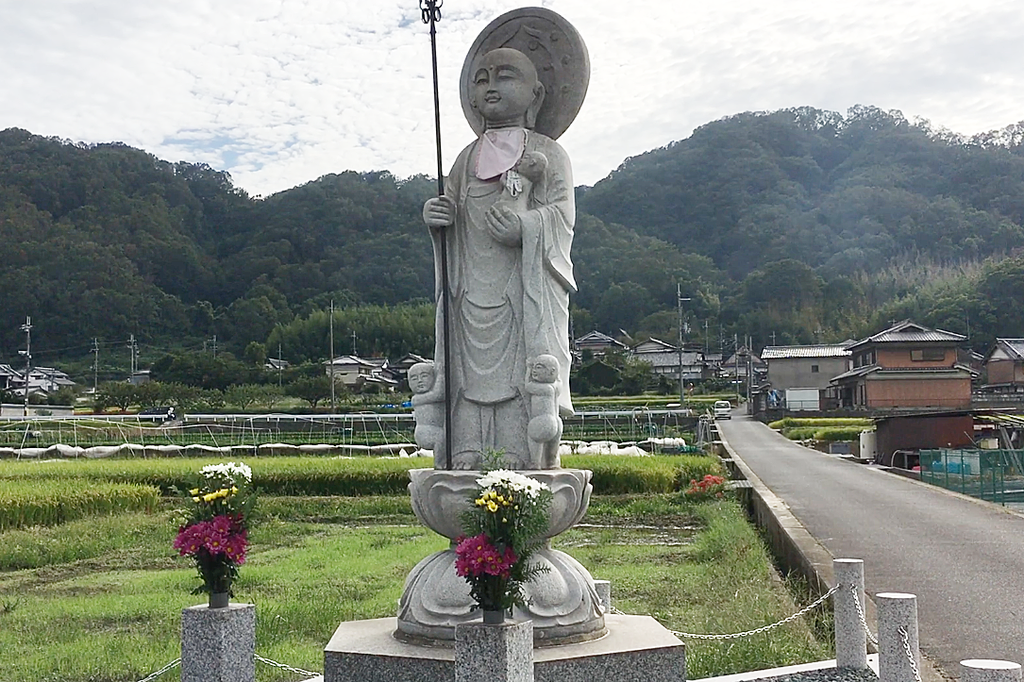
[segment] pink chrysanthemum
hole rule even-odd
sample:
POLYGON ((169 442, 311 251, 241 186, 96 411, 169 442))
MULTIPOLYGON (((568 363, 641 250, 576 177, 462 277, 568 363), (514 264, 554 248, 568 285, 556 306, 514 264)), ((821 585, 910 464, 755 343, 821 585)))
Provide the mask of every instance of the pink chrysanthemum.
POLYGON ((483 575, 501 576, 507 578, 516 560, 515 554, 510 547, 501 552, 493 546, 485 534, 481 534, 470 538, 462 539, 456 547, 456 573, 462 577, 477 577, 483 575))

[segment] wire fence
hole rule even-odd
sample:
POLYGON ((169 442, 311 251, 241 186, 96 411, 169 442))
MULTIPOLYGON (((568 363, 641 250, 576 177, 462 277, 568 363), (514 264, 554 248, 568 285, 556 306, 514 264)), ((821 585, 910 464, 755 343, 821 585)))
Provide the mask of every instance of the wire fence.
MULTIPOLYGON (((247 414, 194 414, 165 424, 140 416, 0 418, 0 448, 44 448, 60 445, 83 448, 122 445, 128 443, 150 446, 203 446, 214 447, 257 446, 271 444, 305 445, 322 444, 367 447, 414 443, 415 421, 411 413, 361 413, 331 415, 247 414)), ((694 452, 700 449, 692 445, 662 444, 659 439, 682 438, 692 441, 698 418, 683 410, 659 410, 639 408, 632 410, 618 410, 579 412, 564 419, 563 441, 608 441, 618 443, 645 443, 649 452, 694 452)))

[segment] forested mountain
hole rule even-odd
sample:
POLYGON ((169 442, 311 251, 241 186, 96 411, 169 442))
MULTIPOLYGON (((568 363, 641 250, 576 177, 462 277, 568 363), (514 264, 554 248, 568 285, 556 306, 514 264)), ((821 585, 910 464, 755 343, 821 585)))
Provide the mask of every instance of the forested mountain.
POLYGON ((583 195, 581 209, 606 221, 620 223, 708 257, 736 280, 765 264, 790 257, 828 274, 878 271, 893 262, 921 255, 944 262, 974 260, 1007 252, 1024 244, 1024 125, 1007 131, 1003 139, 991 135, 968 141, 923 123, 912 125, 900 113, 856 106, 847 116, 808 108, 732 116, 698 128, 690 138, 632 159, 583 195))
MULTIPOLYGON (((580 209, 608 223, 618 223, 708 258, 736 284, 721 298, 721 310, 703 304, 705 287, 689 291, 696 320, 722 320, 727 329, 753 334, 758 345, 769 343, 772 332, 779 343, 858 337, 894 317, 913 313, 919 321, 978 336, 979 350, 995 336, 1024 335, 1024 327, 1005 317, 1010 312, 980 294, 998 262, 1024 248, 1024 122, 969 139, 872 107, 853 107, 847 115, 807 108, 737 115, 701 126, 690 138, 631 159, 596 186, 580 190, 580 209), (953 307, 932 302, 937 290, 950 287, 982 296, 953 307)), ((1002 277, 1019 276, 1015 260, 1001 265, 1002 277)))
MULTIPOLYGON (((734 116, 702 126, 687 139, 629 160, 598 185, 578 188, 579 212, 573 255, 581 290, 573 299, 574 329, 676 338, 676 286, 683 292, 691 339, 717 347, 719 337, 752 334, 756 345, 834 340, 863 335, 890 318, 907 316, 961 333, 969 328, 978 348, 995 336, 1024 336, 1024 261, 1016 257, 1024 242, 1024 124, 967 140, 873 107, 855 107, 846 116, 807 108, 734 116)), ((32 315, 34 350, 87 358, 93 338, 120 346, 133 333, 145 349, 198 347, 211 338, 237 354, 254 341, 295 360, 321 357, 329 303, 335 301, 338 352, 349 352, 353 331, 361 354, 431 353, 429 302, 432 297, 433 261, 420 207, 435 187, 429 178, 397 179, 386 172, 339 172, 263 199, 248 196, 224 173, 202 165, 166 162, 121 144, 81 145, 11 129, 0 132, 0 362, 13 362, 25 339, 18 327, 32 315)))

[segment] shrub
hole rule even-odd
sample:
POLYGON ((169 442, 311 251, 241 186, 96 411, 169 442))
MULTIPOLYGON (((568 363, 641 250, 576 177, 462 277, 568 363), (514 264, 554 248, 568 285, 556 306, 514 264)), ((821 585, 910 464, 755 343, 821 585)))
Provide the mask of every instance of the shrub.
POLYGON ((814 437, 816 440, 829 442, 858 440, 860 433, 864 430, 864 427, 856 426, 840 427, 828 427, 819 429, 814 432, 814 437))

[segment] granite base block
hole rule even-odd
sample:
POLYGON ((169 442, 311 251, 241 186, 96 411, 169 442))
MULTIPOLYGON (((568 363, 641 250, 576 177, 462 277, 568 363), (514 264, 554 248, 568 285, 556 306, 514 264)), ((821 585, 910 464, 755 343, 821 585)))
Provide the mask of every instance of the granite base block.
POLYGON ((255 682, 255 634, 256 612, 254 604, 231 604, 227 607, 210 609, 206 604, 190 607, 182 610, 181 639, 181 682, 255 682))
POLYGON ((479 682, 484 679, 493 682, 534 682, 533 657, 533 629, 531 620, 498 624, 468 623, 456 625, 455 632, 455 682, 479 682))
MULTIPOLYGON (((610 614, 605 616, 608 633, 605 637, 592 641, 533 649, 535 682, 685 682, 685 645, 651 617, 610 614)), ((452 647, 415 645, 395 640, 396 618, 343 622, 325 648, 324 682, 365 682, 369 680, 412 682, 455 682, 455 651, 452 647)))

